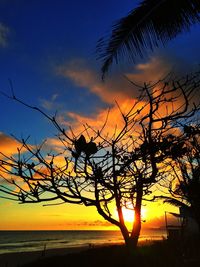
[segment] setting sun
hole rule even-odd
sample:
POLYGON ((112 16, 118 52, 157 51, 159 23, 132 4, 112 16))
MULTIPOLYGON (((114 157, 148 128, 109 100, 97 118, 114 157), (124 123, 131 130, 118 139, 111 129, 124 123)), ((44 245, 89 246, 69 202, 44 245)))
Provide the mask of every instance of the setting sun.
MULTIPOLYGON (((131 208, 129 208, 123 207, 122 210, 124 217, 125 222, 128 223, 132 223, 134 220, 134 210, 131 208)), ((147 213, 146 208, 142 207, 141 214, 141 218, 142 220, 146 220, 146 215, 147 213)), ((117 210, 115 213, 115 217, 117 217, 117 210)))
POLYGON ((133 222, 134 220, 134 210, 123 207, 122 210, 124 217, 125 222, 133 222))

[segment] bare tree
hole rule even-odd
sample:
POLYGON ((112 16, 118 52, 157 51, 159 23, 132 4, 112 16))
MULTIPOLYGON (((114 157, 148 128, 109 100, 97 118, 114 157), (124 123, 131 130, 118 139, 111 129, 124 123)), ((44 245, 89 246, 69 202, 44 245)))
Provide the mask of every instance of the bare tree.
MULTIPOLYGON (((125 113, 119 108, 123 122, 120 127, 116 127, 112 133, 108 133, 106 128, 109 115, 101 129, 96 129, 88 125, 84 125, 84 130, 78 135, 74 135, 73 131, 64 130, 55 117, 50 117, 38 108, 27 105, 13 94, 11 98, 27 106, 40 112, 55 125, 59 133, 58 137, 63 147, 63 151, 57 154, 53 151, 47 154, 43 148, 45 144, 36 147, 29 144, 28 140, 20 139, 21 145, 16 156, 7 156, 1 152, 0 169, 1 180, 5 180, 0 186, 1 197, 25 203, 52 202, 53 206, 61 203, 82 204, 86 206, 95 206, 98 212, 104 219, 117 226, 120 230, 127 246, 133 248, 137 246, 141 228, 141 212, 142 202, 151 200, 152 188, 159 179, 158 173, 162 170, 162 162, 167 156, 166 152, 170 143, 170 134, 178 130, 175 122, 192 117, 198 110, 198 106, 190 104, 195 91, 200 85, 199 73, 180 79, 173 79, 169 77, 153 84, 146 84, 139 86, 140 96, 134 100, 131 108, 125 113), (127 228, 123 212, 124 207, 133 210, 135 217, 131 231, 127 228), (113 217, 113 203, 117 210, 118 218, 113 217)), ((129 81, 135 86, 133 82, 129 81)))

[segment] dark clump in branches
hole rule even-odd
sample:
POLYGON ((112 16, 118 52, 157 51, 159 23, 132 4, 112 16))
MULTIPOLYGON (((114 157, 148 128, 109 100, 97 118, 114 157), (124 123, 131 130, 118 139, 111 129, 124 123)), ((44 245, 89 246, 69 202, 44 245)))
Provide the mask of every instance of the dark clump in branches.
MULTIPOLYGON (((15 200, 21 203, 33 203, 44 202, 47 206, 51 201, 53 206, 62 203, 80 204, 96 207, 98 213, 106 220, 119 228, 128 247, 134 248, 137 244, 141 228, 141 210, 143 201, 152 201, 154 186, 159 180, 163 169, 163 162, 167 159, 178 157, 177 151, 183 151, 182 144, 176 142, 173 137, 179 130, 178 122, 186 121, 192 118, 199 110, 198 104, 192 104, 195 92, 200 84, 199 73, 180 79, 167 79, 151 84, 145 84, 140 90, 140 95, 126 113, 119 109, 122 119, 112 132, 107 133, 108 116, 102 128, 98 129, 85 125, 83 132, 76 136, 72 131, 64 130, 55 119, 45 114, 45 117, 49 119, 59 131, 58 137, 64 149, 60 153, 52 152, 46 155, 43 149, 43 144, 36 147, 29 144, 27 140, 19 140, 21 144, 16 155, 8 156, 1 153, 0 169, 1 179, 5 181, 0 186, 1 197, 15 200), (124 207, 133 211, 135 217, 131 229, 127 227, 123 212, 124 207), (118 215, 114 217, 113 204, 118 215), (176 151, 171 148, 173 142, 176 151)), ((32 107, 14 97, 14 99, 31 108, 32 107)), ((37 108, 38 112, 44 113, 37 108)))
POLYGON ((77 139, 75 139, 74 144, 75 148, 75 152, 72 153, 72 155, 76 158, 78 158, 81 154, 82 152, 85 153, 86 156, 89 157, 93 154, 97 153, 97 147, 95 143, 91 141, 87 143, 85 138, 84 135, 82 135, 77 139))

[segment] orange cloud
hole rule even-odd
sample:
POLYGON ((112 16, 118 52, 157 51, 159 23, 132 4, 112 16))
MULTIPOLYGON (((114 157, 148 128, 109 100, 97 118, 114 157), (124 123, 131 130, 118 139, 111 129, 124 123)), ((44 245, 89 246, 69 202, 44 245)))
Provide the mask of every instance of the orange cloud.
POLYGON ((145 84, 143 83, 153 83, 159 80, 164 78, 172 69, 172 64, 166 60, 162 58, 154 57, 152 57, 149 62, 143 63, 144 64, 139 64, 135 66, 135 70, 131 73, 126 74, 129 78, 131 80, 142 86, 145 84))
POLYGON ((17 153, 17 148, 20 148, 21 146, 21 144, 13 138, 8 136, 1 132, 0 133, 0 153, 2 153, 8 156, 10 156, 17 153))
MULTIPOLYGON (((57 68, 57 74, 61 75, 71 80, 78 86, 83 87, 87 89, 91 92, 98 96, 106 103, 113 104, 115 100, 121 103, 128 98, 135 98, 138 93, 138 88, 129 82, 127 80, 124 75, 118 74, 118 75, 108 77, 105 82, 102 82, 100 74, 91 69, 87 67, 83 60, 75 60, 65 65, 61 66, 57 68)), ((171 68, 170 64, 162 59, 158 58, 153 58, 148 62, 143 64, 139 64, 135 66, 132 73, 125 74, 132 81, 137 84, 143 85, 145 81, 147 84, 151 81, 156 81, 164 77, 169 72, 171 68)))
POLYGON ((57 73, 71 80, 78 86, 85 88, 94 94, 100 97, 105 103, 112 104, 116 101, 120 101, 124 100, 128 97, 129 98, 135 98, 137 91, 121 74, 117 77, 108 79, 106 82, 102 82, 100 75, 96 72, 90 68, 89 68, 82 62, 75 60, 75 61, 57 68, 57 73))
POLYGON ((50 151, 54 151, 54 155, 56 153, 62 153, 63 151, 63 143, 58 139, 60 138, 48 138, 45 142, 42 148, 44 150, 48 152, 50 151))
MULTIPOLYGON (((116 124, 119 128, 123 126, 123 120, 119 110, 115 104, 114 106, 116 100, 119 105, 121 110, 125 113, 130 110, 138 94, 138 87, 135 86, 128 81, 125 76, 119 75, 116 77, 111 77, 104 82, 101 81, 99 73, 97 73, 93 70, 87 67, 83 60, 75 60, 57 68, 57 73, 69 79, 78 86, 83 87, 101 98, 106 104, 112 104, 110 111, 106 129, 107 131, 113 133, 116 124)), ((152 58, 148 63, 137 65, 133 71, 133 73, 126 74, 127 77, 136 84, 142 86, 145 82, 156 81, 164 77, 170 71, 170 64, 159 58, 152 58)), ((67 117, 71 119, 69 124, 63 116, 59 118, 61 123, 67 126, 72 126, 72 127, 76 134, 83 131, 83 124, 87 124, 96 129, 100 129, 104 122, 107 116, 107 110, 98 109, 92 116, 86 116, 73 112, 68 112, 67 117)))
MULTIPOLYGON (((113 134, 117 125, 118 130, 125 125, 119 109, 115 104, 115 100, 119 104, 120 108, 125 115, 130 110, 134 103, 139 92, 139 88, 135 86, 130 82, 129 82, 125 76, 119 75, 116 77, 112 76, 104 82, 101 81, 100 74, 89 68, 83 60, 73 60, 72 62, 62 65, 56 69, 58 75, 61 75, 69 79, 78 86, 85 89, 98 96, 106 103, 111 106, 108 119, 104 133, 108 133, 113 134)), ((162 58, 153 58, 148 62, 143 64, 139 64, 134 67, 133 72, 126 74, 129 80, 141 86, 145 85, 143 83, 155 82, 167 75, 171 68, 171 64, 162 58)), ((96 109, 96 113, 88 116, 84 116, 75 112, 66 112, 66 116, 59 116, 59 122, 64 125, 72 127, 75 135, 80 134, 84 129, 83 125, 87 125, 96 130, 100 130, 105 121, 107 116, 108 110, 102 109, 96 109)), ((53 141, 54 139, 48 140, 54 144, 58 141, 53 141)), ((143 110, 141 116, 145 114, 146 110, 143 110)), ((166 111, 163 107, 162 113, 166 111)), ((145 103, 141 103, 142 106, 145 103)))
MULTIPOLYGON (((120 111, 117 105, 114 106, 108 110, 103 109, 99 109, 93 117, 86 116, 78 114, 73 112, 68 112, 66 117, 70 118, 70 122, 66 121, 66 118, 61 116, 59 118, 59 122, 63 125, 67 126, 68 127, 70 126, 75 136, 76 136, 84 132, 87 138, 87 133, 90 137, 95 136, 95 131, 101 131, 101 130, 105 123, 106 121, 106 125, 102 132, 103 136, 107 136, 107 135, 111 137, 114 133, 115 131, 115 134, 119 133, 124 126, 125 124, 121 111, 125 114, 130 110, 135 102, 135 100, 133 99, 128 99, 127 97, 127 99, 123 101, 120 105, 120 111), (87 131, 86 130, 87 127, 87 131)), ((143 104, 145 103, 140 103, 140 108, 143 104)), ((71 134, 70 131, 67 133, 71 134)), ((139 105, 136 107, 139 108, 139 105)))
MULTIPOLYGON (((70 63, 57 68, 57 74, 62 75, 69 79, 78 86, 82 87, 98 96, 109 105, 112 104, 109 113, 108 119, 103 133, 107 136, 108 132, 110 136, 116 131, 116 135, 124 125, 124 121, 119 109, 114 103, 116 99, 124 115, 131 109, 136 99, 139 90, 122 76, 115 77, 115 79, 112 77, 104 83, 100 79, 100 75, 90 68, 88 68, 83 60, 75 60, 70 63)), ((70 126, 76 136, 84 132, 87 137, 84 125, 88 125, 96 131, 101 129, 105 122, 108 114, 108 109, 96 109, 96 112, 89 116, 76 113, 77 112, 66 112, 65 114, 58 117, 59 123, 68 127, 70 126)), ((134 71, 126 76, 133 82, 142 86, 144 83, 155 82, 167 75, 171 68, 170 63, 161 58, 152 58, 149 62, 135 66, 134 71)), ((58 153, 63 151, 63 144, 56 138, 48 138, 44 148, 49 149, 51 148, 58 153)), ((166 114, 166 112, 170 112, 174 107, 163 105, 159 110, 159 115, 166 114)), ((140 116, 143 116, 147 112, 148 106, 141 112, 140 116)), ((89 129, 88 130, 90 137, 94 136, 96 134, 89 129)), ((51 100, 56 100, 57 94, 56 96, 51 100)), ((144 105, 144 101, 140 106, 144 105)))

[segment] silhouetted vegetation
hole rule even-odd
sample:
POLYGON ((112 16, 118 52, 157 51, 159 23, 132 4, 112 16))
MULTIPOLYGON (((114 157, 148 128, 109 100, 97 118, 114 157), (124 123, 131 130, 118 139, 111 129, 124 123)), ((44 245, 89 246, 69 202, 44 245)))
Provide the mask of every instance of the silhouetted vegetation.
POLYGON ((172 150, 176 155, 172 154, 172 159, 169 164, 169 172, 165 183, 164 184, 167 188, 171 196, 166 197, 162 197, 164 201, 168 203, 181 208, 183 217, 190 217, 194 219, 198 224, 200 230, 200 213, 199 215, 200 207, 200 138, 200 129, 198 121, 199 120, 198 115, 194 121, 194 119, 188 124, 183 123, 180 127, 180 133, 176 136, 171 135, 172 145, 172 150), (173 147, 175 143, 177 147, 173 147))
POLYGON ((0 169, 1 177, 5 181, 0 186, 1 197, 11 199, 23 203, 33 203, 44 202, 48 205, 55 205, 63 203, 80 204, 87 206, 95 206, 99 214, 106 220, 119 228, 128 247, 136 247, 141 229, 141 209, 143 201, 153 201, 152 194, 153 186, 160 180, 161 174, 165 173, 164 160, 173 158, 178 159, 183 153, 183 148, 180 142, 176 142, 170 137, 180 130, 179 122, 191 120, 199 110, 199 106, 192 103, 195 90, 200 87, 199 73, 180 79, 173 79, 169 77, 153 84, 144 84, 144 87, 140 87, 140 96, 133 103, 132 107, 125 113, 119 108, 122 120, 119 126, 109 133, 106 128, 109 117, 109 113, 102 128, 96 129, 87 125, 79 135, 75 135, 72 130, 66 130, 57 122, 56 117, 50 117, 38 108, 32 107, 20 100, 13 94, 11 98, 30 108, 35 109, 40 112, 55 125, 59 132, 58 138, 62 144, 63 150, 58 153, 54 151, 47 153, 43 149, 45 142, 39 146, 29 145, 28 139, 17 140, 22 143, 15 156, 8 156, 1 153, 0 169), (130 209, 136 214, 131 231, 127 227, 123 212, 124 207, 130 209), (116 207, 117 217, 113 213, 113 203, 116 207))
POLYGON ((113 26, 111 35, 100 39, 97 46, 97 53, 102 61, 102 75, 104 76, 114 61, 117 63, 124 58, 130 59, 134 62, 137 56, 143 57, 148 51, 153 49, 161 44, 165 44, 170 40, 176 37, 179 33, 188 31, 192 25, 200 21, 199 11, 200 13, 200 2, 197 0, 166 0, 162 1, 158 0, 145 0, 140 3, 138 7, 134 9, 125 17, 116 22, 113 26))

